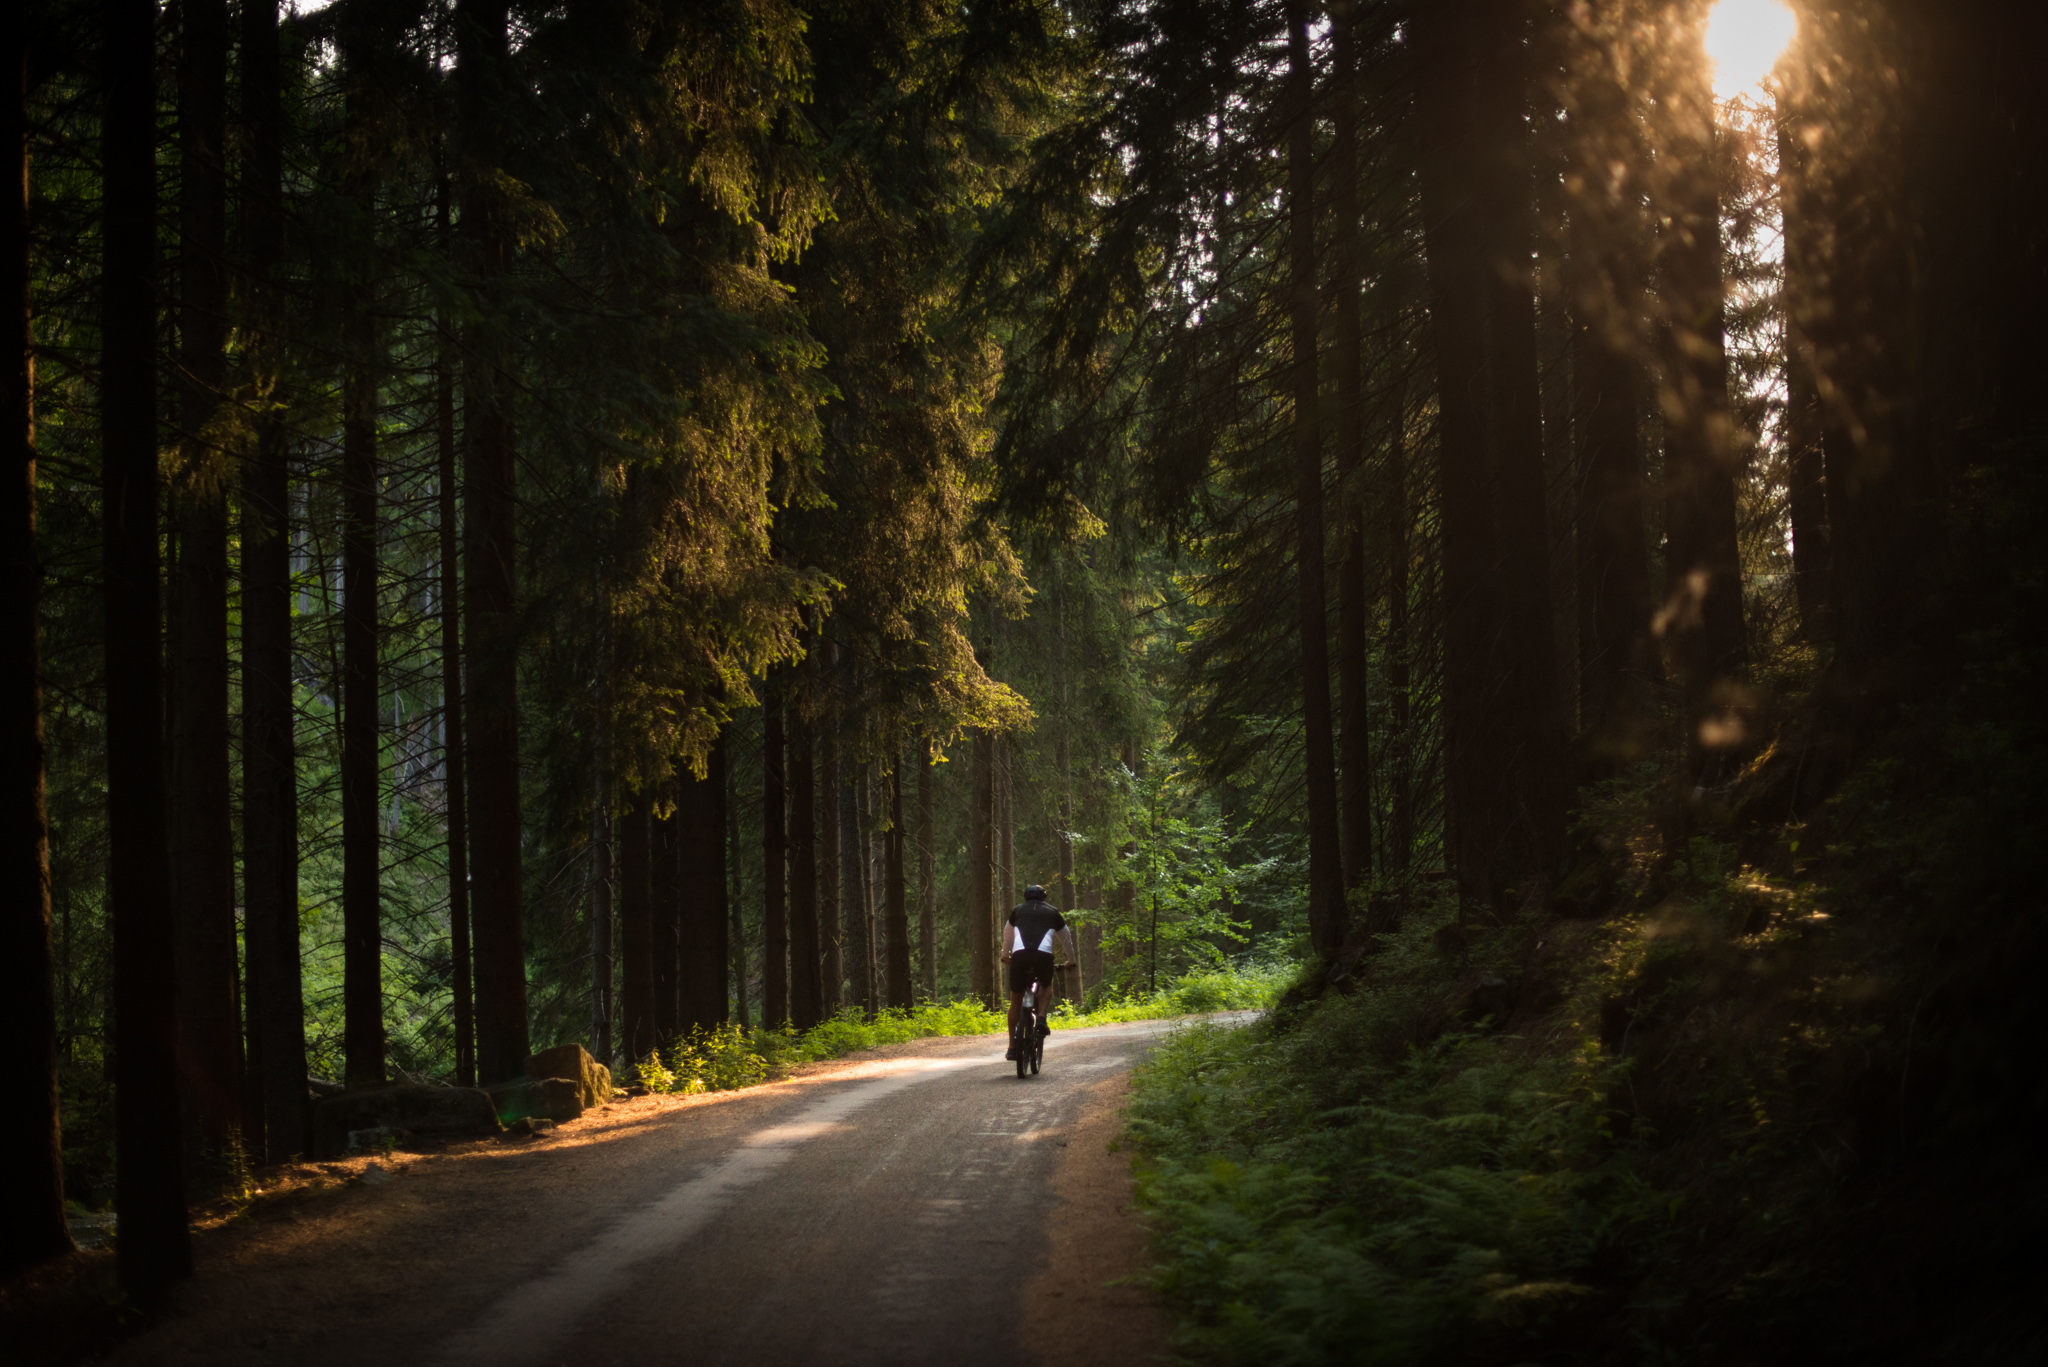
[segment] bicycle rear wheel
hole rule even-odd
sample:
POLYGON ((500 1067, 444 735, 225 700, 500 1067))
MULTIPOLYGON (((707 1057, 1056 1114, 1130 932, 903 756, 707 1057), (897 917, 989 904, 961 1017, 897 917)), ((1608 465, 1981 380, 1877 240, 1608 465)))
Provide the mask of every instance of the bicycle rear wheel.
POLYGON ((1030 1066, 1030 1053, 1028 1045, 1024 1040, 1013 1034, 1012 1038, 1016 1063, 1016 1076, 1021 1079, 1027 1076, 1027 1070, 1030 1066))

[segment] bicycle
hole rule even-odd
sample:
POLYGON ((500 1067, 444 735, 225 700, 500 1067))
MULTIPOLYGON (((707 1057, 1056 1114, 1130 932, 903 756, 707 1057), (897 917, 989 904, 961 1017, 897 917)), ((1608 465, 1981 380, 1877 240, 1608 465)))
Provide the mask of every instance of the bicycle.
POLYGON ((1016 1074, 1020 1079, 1030 1075, 1035 1075, 1039 1072, 1043 1054, 1044 1029, 1043 1025, 1044 1013, 1039 1004, 1042 984, 1034 979, 1023 994, 1018 1019, 1018 1028, 1011 1038, 1016 1064, 1016 1074))

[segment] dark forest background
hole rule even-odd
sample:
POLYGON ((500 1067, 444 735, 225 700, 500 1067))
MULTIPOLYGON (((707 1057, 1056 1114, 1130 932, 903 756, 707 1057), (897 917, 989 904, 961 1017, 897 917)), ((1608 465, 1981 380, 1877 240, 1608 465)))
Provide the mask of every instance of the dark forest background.
MULTIPOLYGON (((1928 1215, 1930 1247, 1878 1274, 1848 1258, 1797 1287, 1896 1275, 1910 1303, 2000 1305, 2040 1191, 2021 1142, 2038 1124, 2043 587, 2044 90, 2035 68, 2048 14, 2008 0, 1797 0, 1798 34, 1763 85, 1716 95, 1703 0, 999 0, 995 3, 344 0, 304 11, 259 0, 29 0, 6 19, 9 303, 24 345, 7 378, 3 1021, 31 1060, 32 1117, 7 1128, 6 1266, 18 1270, 70 1249, 63 1208, 118 1208, 123 1280, 139 1292, 183 1274, 187 1201, 306 1150, 307 1080, 500 1082, 540 1046, 576 1040, 622 1070, 698 1027, 769 1027, 994 995, 993 921, 1035 880, 1082 926, 1078 995, 1097 1004, 1200 968, 1299 963, 1279 1027, 1326 1039, 1331 1002, 1410 1002, 1340 1047, 1389 1058, 1511 1025, 1537 1054, 1600 1056, 1601 1141, 1649 1155, 1646 1183, 1699 1196, 1717 1256, 1775 1264, 1697 1149, 1800 1131, 1771 1180, 1840 1196, 1816 1221, 1882 1243, 1928 1215)), ((1385 1082, 1328 1082, 1308 1049, 1272 1075, 1336 1107, 1385 1082)))

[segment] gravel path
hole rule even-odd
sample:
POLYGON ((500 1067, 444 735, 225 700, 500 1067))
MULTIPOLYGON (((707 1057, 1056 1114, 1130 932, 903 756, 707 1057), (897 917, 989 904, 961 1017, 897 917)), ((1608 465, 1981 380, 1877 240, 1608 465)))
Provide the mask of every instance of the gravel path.
POLYGON ((811 1069, 792 1081, 708 1098, 651 1098, 608 1107, 539 1140, 478 1142, 427 1155, 396 1155, 363 1182, 363 1163, 326 1169, 330 1186, 277 1198, 200 1241, 200 1273, 169 1316, 106 1360, 119 1363, 470 1364, 920 1364, 1141 1363, 1165 1350, 1163 1319, 1142 1290, 1110 1284, 1143 1269, 1144 1240, 1128 1207, 1128 1164, 1107 1149, 1130 1066, 1172 1022, 1145 1022, 1054 1033, 1039 1077, 1017 1080, 998 1036, 919 1041, 811 1069))

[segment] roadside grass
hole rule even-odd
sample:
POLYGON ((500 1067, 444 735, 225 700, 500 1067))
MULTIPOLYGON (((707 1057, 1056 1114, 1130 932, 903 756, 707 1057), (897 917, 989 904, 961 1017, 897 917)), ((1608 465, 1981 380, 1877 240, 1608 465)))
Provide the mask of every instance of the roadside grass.
MULTIPOLYGON (((739 1089, 783 1077, 795 1066, 916 1039, 1002 1033, 1007 1027, 1006 1012, 989 1010, 972 999, 882 1011, 871 1021, 851 1006, 809 1030, 744 1029, 736 1025, 694 1029, 667 1049, 655 1051, 637 1066, 638 1081, 655 1093, 684 1095, 739 1089)), ((1193 973, 1152 993, 1100 1003, 1094 1011, 1081 1012, 1065 1002, 1055 1008, 1050 1023, 1054 1029, 1073 1029, 1121 1022, 1271 1006, 1294 978, 1291 965, 1262 964, 1240 967, 1230 966, 1193 973)))

